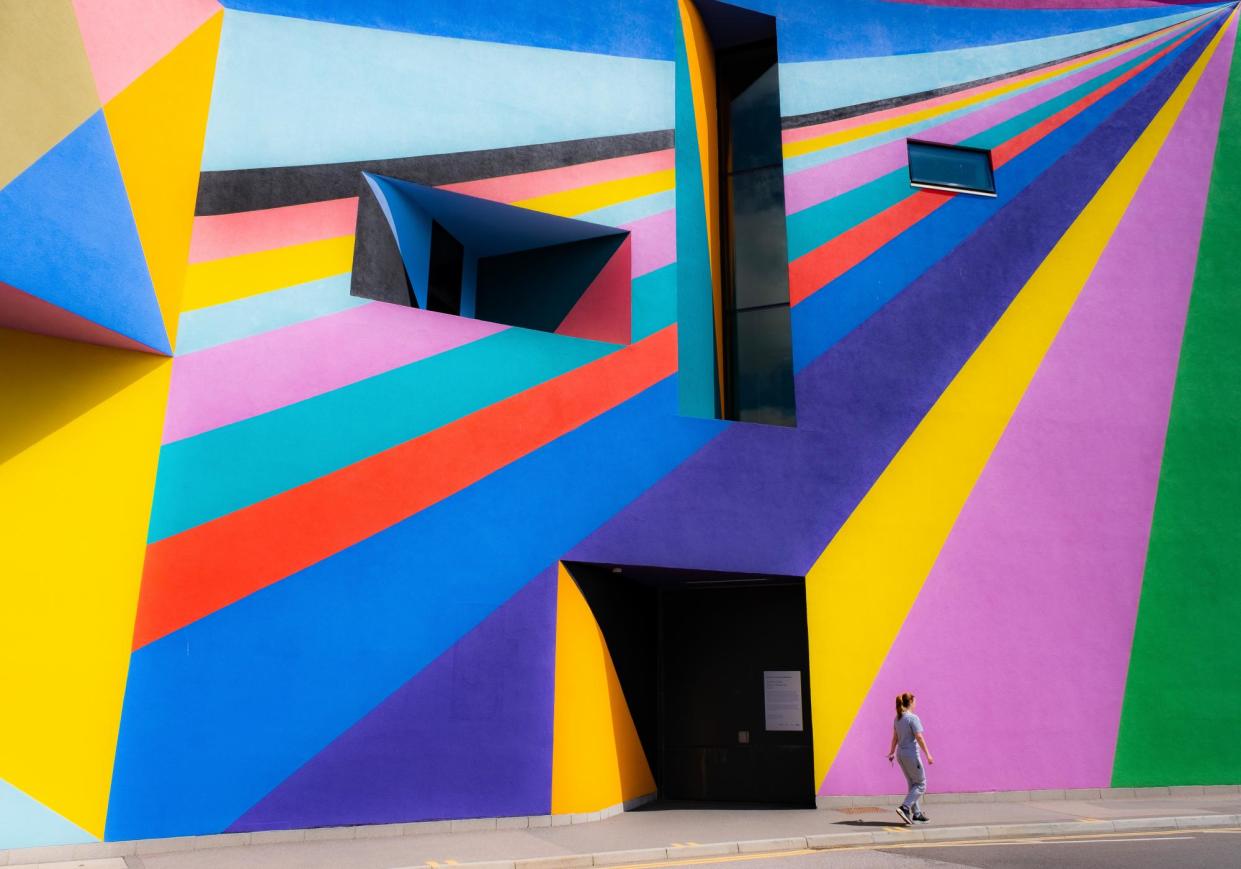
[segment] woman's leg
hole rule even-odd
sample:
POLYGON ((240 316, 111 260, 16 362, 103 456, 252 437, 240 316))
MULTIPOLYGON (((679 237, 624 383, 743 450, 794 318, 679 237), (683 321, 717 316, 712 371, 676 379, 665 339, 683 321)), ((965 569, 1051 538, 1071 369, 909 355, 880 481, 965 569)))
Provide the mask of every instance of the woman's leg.
POLYGON ((926 781, 924 768, 919 757, 914 756, 898 755, 898 759, 910 789, 902 805, 915 814, 919 814, 921 810, 921 799, 926 790, 926 781))

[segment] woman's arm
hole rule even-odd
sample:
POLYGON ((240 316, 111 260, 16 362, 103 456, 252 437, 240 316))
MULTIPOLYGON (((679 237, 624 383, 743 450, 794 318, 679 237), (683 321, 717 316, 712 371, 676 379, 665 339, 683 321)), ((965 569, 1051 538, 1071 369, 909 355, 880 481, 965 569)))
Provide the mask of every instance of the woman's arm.
POLYGON ((895 726, 894 726, 888 754, 888 759, 891 761, 894 757, 895 752, 898 742, 898 735, 895 726))
POLYGON ((924 736, 922 732, 919 732, 914 736, 926 756, 928 763, 934 764, 934 760, 927 746, 924 736))

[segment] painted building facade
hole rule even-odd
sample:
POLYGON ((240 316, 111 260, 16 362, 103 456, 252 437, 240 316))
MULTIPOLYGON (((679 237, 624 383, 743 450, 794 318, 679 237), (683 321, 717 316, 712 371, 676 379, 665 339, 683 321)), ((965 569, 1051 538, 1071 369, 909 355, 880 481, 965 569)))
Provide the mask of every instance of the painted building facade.
POLYGON ((401 2, 394 0, 0 0, 0 663, 0 848, 246 830, 597 811, 656 791, 660 783, 616 638, 586 587, 646 574, 792 579, 804 587, 813 796, 889 794, 899 785, 883 758, 894 693, 914 690, 937 752, 933 791, 1238 783, 1241 746, 1215 736, 1241 726, 1241 694, 1231 652, 1241 611, 1241 273, 1233 241, 1241 221, 1241 64, 1234 62, 1236 4, 1092 0, 746 0, 737 5, 774 19, 778 71, 792 417, 780 425, 727 420, 719 221, 732 183, 718 165, 719 10, 684 0, 401 2), (908 138, 989 149, 996 171, 993 199, 911 188, 905 163, 908 138), (460 240, 456 269, 479 267, 468 305, 510 305, 491 319, 435 309, 436 225, 460 240), (577 245, 572 256, 518 258, 554 245, 577 245), (378 299, 406 280, 404 305, 378 299))

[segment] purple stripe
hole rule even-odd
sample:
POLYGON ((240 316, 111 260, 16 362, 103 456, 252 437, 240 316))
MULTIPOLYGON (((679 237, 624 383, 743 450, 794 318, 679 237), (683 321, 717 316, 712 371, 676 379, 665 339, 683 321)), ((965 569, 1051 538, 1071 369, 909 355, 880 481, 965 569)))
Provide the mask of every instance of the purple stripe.
MULTIPOLYGON (((904 166, 906 162, 905 139, 900 139, 795 173, 786 179, 786 212, 792 214, 852 190, 904 166)), ((1152 44, 1143 44, 1105 61, 985 106, 980 109, 918 133, 918 138, 948 144, 955 144, 1021 114, 1119 66, 1141 53, 1151 49, 1152 44)), ((1179 30, 1161 41, 1166 43, 1180 34, 1179 30)))
POLYGON ((1133 97, 950 254, 930 268, 895 299, 797 375, 798 432, 760 425, 733 425, 574 550, 570 557, 576 560, 803 575, 1010 302, 1152 118, 1205 45, 1210 33, 1201 36, 1133 97))
POLYGON ((502 325, 383 303, 372 303, 175 358, 164 435, 165 444, 283 407, 408 364, 502 331, 502 325))
POLYGON ((1125 680, 1181 340, 1193 277, 1213 156, 1235 33, 1231 28, 1129 207, 974 489, 867 697, 825 782, 824 793, 864 795, 891 792, 897 778, 873 748, 890 726, 892 697, 911 684, 918 685, 920 712, 935 735, 934 751, 952 762, 934 768, 935 788, 952 791, 1109 786, 1125 680), (994 703, 995 686, 1003 685, 1003 703, 994 703))
POLYGON ((228 828, 233 831, 390 823, 431 819, 538 815, 550 812, 555 651, 556 570, 541 574, 458 642, 290 776, 228 828))

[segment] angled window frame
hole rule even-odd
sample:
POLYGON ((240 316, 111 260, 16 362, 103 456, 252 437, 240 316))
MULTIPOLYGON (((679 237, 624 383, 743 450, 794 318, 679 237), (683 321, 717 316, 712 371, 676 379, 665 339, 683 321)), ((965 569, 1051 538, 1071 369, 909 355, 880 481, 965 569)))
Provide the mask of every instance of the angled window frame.
POLYGON ((996 198, 995 173, 994 160, 990 149, 954 144, 948 144, 912 138, 906 138, 909 185, 916 188, 951 193, 959 193, 990 198, 996 198), (989 188, 985 188, 919 178, 915 177, 913 151, 915 146, 937 149, 942 151, 980 155, 985 156, 987 174, 990 184, 989 188))

